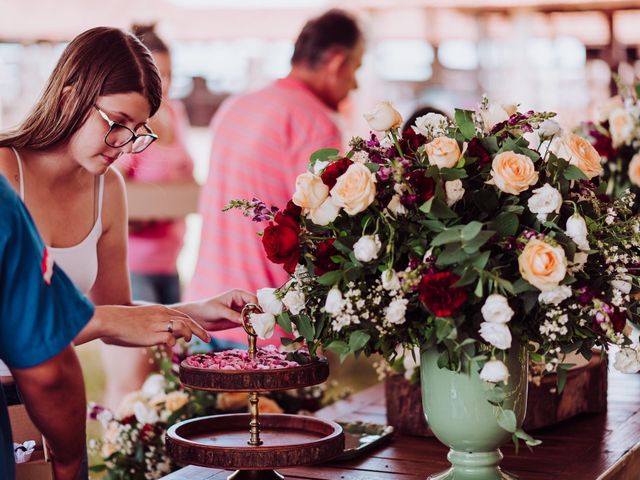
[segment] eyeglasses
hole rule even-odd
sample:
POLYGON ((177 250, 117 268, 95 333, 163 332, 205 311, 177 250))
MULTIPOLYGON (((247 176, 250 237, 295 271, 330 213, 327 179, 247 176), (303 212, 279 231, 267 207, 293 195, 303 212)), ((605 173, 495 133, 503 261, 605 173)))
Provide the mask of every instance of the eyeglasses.
POLYGON ((138 129, 138 131, 142 130, 142 133, 137 133, 126 126, 111 120, 107 114, 96 105, 94 107, 100 115, 109 125, 109 129, 105 135, 104 140, 105 144, 114 148, 121 148, 133 141, 131 153, 139 153, 143 151, 159 137, 144 123, 138 129))

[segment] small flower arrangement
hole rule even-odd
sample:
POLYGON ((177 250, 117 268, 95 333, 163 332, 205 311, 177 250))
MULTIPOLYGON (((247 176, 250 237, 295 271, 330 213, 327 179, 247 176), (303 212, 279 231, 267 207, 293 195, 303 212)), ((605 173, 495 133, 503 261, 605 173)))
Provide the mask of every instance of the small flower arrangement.
MULTIPOLYGON (((633 90, 619 83, 619 95, 611 98, 599 107, 595 121, 582 123, 577 130, 581 135, 588 139, 601 156, 603 161, 602 178, 600 192, 618 198, 622 196, 629 189, 637 196, 640 192, 640 102, 637 98, 640 94, 640 85, 636 86, 633 90)), ((638 209, 638 198, 633 207, 636 213, 638 209)))
POLYGON ((161 372, 149 376, 141 390, 130 393, 124 399, 115 413, 94 404, 89 405, 89 417, 99 421, 104 429, 104 435, 100 442, 91 441, 90 451, 102 459, 103 463, 90 467, 93 472, 106 472, 106 480, 145 480, 161 478, 178 468, 165 453, 165 434, 168 427, 182 420, 214 413, 219 399, 213 393, 184 389, 181 385, 173 369, 173 363, 167 358, 162 358, 161 363, 161 372))
POLYGON ((440 366, 464 372, 472 359, 481 364, 480 378, 496 384, 508 382, 508 372, 502 360, 515 341, 528 347, 532 360, 543 364, 547 371, 557 371, 561 385, 570 366, 563 363, 565 353, 576 351, 589 358, 593 346, 619 345, 624 350, 626 370, 639 370, 640 364, 626 332, 627 321, 637 321, 638 268, 640 264, 640 219, 632 214, 633 192, 612 201, 599 195, 600 156, 587 140, 573 133, 562 133, 551 112, 520 112, 513 106, 490 104, 485 98, 477 111, 456 110, 454 122, 432 113, 418 119, 413 127, 400 133, 401 118, 390 103, 381 104, 367 118, 375 133, 368 138, 354 137, 346 155, 330 148, 313 153, 307 171, 297 177, 294 196, 284 209, 269 207, 257 199, 232 201, 226 208, 237 208, 256 220, 269 221, 261 237, 267 257, 291 274, 289 282, 277 289, 265 289, 260 300, 265 312, 256 322, 259 333, 270 337, 275 322, 294 337, 281 339, 285 344, 306 341, 312 354, 321 346, 342 356, 380 353, 392 364, 400 352, 437 347, 440 366), (535 147, 525 137, 537 136, 535 147))

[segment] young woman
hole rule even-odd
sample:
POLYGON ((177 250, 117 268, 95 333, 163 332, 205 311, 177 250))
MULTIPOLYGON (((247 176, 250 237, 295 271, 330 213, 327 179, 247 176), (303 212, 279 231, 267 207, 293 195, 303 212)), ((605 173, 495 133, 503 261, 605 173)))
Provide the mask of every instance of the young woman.
MULTIPOLYGON (((0 135, 0 173, 7 177, 28 208, 52 256, 82 292, 87 292, 98 307, 98 321, 92 320, 76 339, 77 344, 101 337, 108 343, 119 345, 148 345, 174 342, 173 336, 191 337, 191 331, 207 342, 208 336, 200 327, 212 331, 233 327, 240 322, 239 311, 244 304, 256 300, 253 295, 237 289, 211 299, 172 306, 108 307, 99 306, 132 305, 131 291, 127 261, 127 215, 124 183, 121 175, 110 165, 124 153, 140 153, 158 138, 146 123, 160 107, 162 93, 160 77, 149 51, 133 36, 116 28, 100 27, 83 32, 67 46, 49 79, 44 92, 22 124, 15 129, 0 135)), ((114 408, 124 394, 140 386, 141 376, 137 370, 145 353, 140 349, 112 349, 106 359, 107 385, 106 404, 114 408)))

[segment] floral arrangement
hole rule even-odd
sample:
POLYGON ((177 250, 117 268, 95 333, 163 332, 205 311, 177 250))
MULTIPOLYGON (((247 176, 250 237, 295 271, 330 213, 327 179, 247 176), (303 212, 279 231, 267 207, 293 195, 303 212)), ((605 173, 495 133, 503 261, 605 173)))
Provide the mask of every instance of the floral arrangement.
POLYGON ((627 336, 627 322, 637 320, 638 267, 640 263, 640 219, 631 213, 635 194, 628 192, 614 201, 599 195, 600 156, 587 140, 573 133, 562 133, 551 112, 518 112, 516 107, 490 104, 485 98, 477 111, 456 110, 454 122, 432 113, 418 119, 413 127, 400 133, 401 117, 389 102, 382 103, 366 117, 374 133, 368 138, 353 137, 346 155, 330 148, 313 153, 307 171, 297 177, 294 196, 284 209, 267 206, 258 199, 232 201, 226 208, 238 208, 255 221, 268 221, 261 238, 267 257, 291 274, 289 282, 277 289, 264 289, 260 302, 265 312, 253 321, 260 334, 270 335, 276 322, 294 337, 281 339, 285 344, 306 341, 312 354, 321 346, 342 355, 380 353, 392 363, 401 351, 411 352, 415 347, 439 349, 439 366, 465 372, 472 359, 481 364, 480 378, 497 385, 509 381, 504 356, 514 343, 528 346, 532 360, 543 364, 547 371, 557 371, 561 385, 570 366, 563 363, 565 353, 577 351, 589 359, 592 347, 616 344, 622 348, 620 368, 639 371, 640 355, 627 336), (525 137, 538 136, 535 147, 525 137))
MULTIPOLYGON (((581 124, 576 131, 588 139, 601 156, 603 160, 603 167, 601 187, 600 191, 616 198, 620 197, 629 189, 637 195, 640 191, 640 102, 637 98, 640 94, 640 85, 636 85, 634 91, 619 83, 620 95, 611 98, 603 104, 599 106, 595 121, 581 124)), ((637 197, 633 208, 637 213, 638 203, 637 197)))

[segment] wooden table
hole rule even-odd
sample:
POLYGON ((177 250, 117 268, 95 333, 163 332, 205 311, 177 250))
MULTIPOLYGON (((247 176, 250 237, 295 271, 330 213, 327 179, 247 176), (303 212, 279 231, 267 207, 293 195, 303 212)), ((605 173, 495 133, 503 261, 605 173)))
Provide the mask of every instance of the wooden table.
MULTIPOLYGON (((593 415, 583 415, 555 426, 534 432, 534 436, 544 442, 532 452, 522 445, 517 456, 511 443, 501 448, 505 456, 502 465, 506 470, 517 475, 523 480, 640 480, 640 374, 623 375, 612 369, 609 373, 608 413, 593 415)), ((447 448, 435 439, 396 435, 389 443, 358 459, 346 462, 326 464, 319 466, 278 469, 288 479, 327 480, 382 480, 393 479, 404 480, 425 479, 428 475, 445 469, 448 465, 446 458, 447 448)), ((359 420, 385 424, 386 416, 383 384, 379 384, 317 412, 317 416, 328 419, 350 421, 359 420)), ((231 472, 222 470, 190 466, 164 477, 165 480, 224 480, 231 472)))

